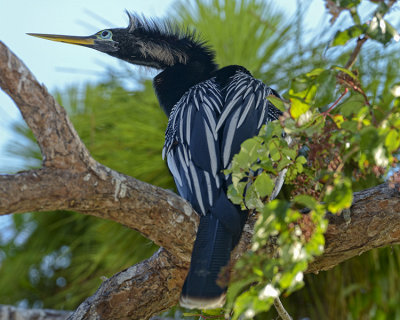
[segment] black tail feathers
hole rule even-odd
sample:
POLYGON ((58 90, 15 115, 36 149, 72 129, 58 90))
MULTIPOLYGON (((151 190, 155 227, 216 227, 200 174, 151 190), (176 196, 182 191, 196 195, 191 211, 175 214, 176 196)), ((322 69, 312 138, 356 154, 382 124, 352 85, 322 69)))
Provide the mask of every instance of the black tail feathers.
POLYGON ((209 309, 221 307, 225 301, 225 294, 227 287, 227 281, 223 279, 219 279, 219 275, 223 267, 228 265, 233 244, 232 234, 224 227, 220 220, 210 214, 201 217, 196 240, 193 248, 191 264, 189 272, 182 290, 180 301, 181 306, 188 308, 209 309))
POLYGON ((238 243, 245 222, 247 218, 247 214, 231 203, 227 198, 225 193, 221 192, 210 212, 204 216, 201 216, 196 238, 193 249, 190 269, 182 290, 180 303, 183 307, 203 309, 210 309, 222 307, 225 301, 225 296, 229 279, 229 267, 225 272, 221 273, 224 267, 228 267, 230 259, 231 252, 238 243))

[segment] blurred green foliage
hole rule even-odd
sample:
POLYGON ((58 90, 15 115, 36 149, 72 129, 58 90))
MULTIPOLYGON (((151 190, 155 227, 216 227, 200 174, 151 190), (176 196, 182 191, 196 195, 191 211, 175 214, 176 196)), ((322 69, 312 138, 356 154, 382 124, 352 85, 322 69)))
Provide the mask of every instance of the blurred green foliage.
MULTIPOLYGON (((337 32, 337 26, 307 33, 301 22, 308 6, 299 7, 294 17, 289 18, 274 7, 272 2, 257 0, 194 0, 176 2, 172 14, 179 22, 195 28, 217 52, 217 60, 220 65, 239 64, 248 68, 257 78, 285 93, 285 98, 291 98, 291 118, 286 119, 292 131, 324 132, 326 127, 344 125, 348 133, 357 133, 351 122, 361 123, 361 133, 352 137, 363 151, 355 162, 348 163, 346 168, 364 164, 362 154, 371 157, 368 141, 372 137, 388 160, 393 160, 388 156, 395 151, 399 140, 396 119, 388 119, 393 126, 376 129, 362 122, 373 113, 378 122, 389 115, 393 107, 399 108, 398 98, 393 95, 393 88, 400 83, 398 51, 370 43, 366 43, 350 77, 361 82, 363 91, 370 101, 371 107, 365 109, 365 98, 361 93, 351 89, 332 114, 346 117, 318 118, 317 112, 326 110, 342 92, 342 87, 336 84, 337 75, 344 70, 337 66, 344 66, 354 43, 349 38, 361 35, 356 27, 337 32), (326 52, 326 43, 313 40, 319 38, 326 39, 330 33, 331 48, 326 52), (298 128, 298 121, 311 112, 310 117, 298 128)), ((262 281, 243 296, 236 307, 237 314, 248 311, 248 306, 263 292, 262 298, 287 290, 292 291, 304 282, 304 287, 283 301, 292 316, 329 319, 369 319, 400 318, 399 290, 400 251, 397 247, 373 251, 341 264, 333 270, 316 275, 301 275, 312 255, 318 253, 323 240, 319 237, 325 226, 319 214, 322 209, 313 198, 316 194, 294 195, 296 201, 289 205, 282 198, 268 205, 258 200, 271 194, 271 174, 278 172, 272 163, 264 163, 267 174, 260 175, 247 196, 246 204, 264 213, 256 228, 256 239, 260 244, 267 239, 267 230, 280 230, 282 235, 280 244, 286 253, 274 261, 275 265, 268 266, 268 256, 260 254, 247 257, 254 265, 253 271, 245 261, 238 265, 243 267, 243 281, 231 286, 230 296, 234 297, 254 281, 262 281), (315 242, 305 242, 298 231, 284 230, 286 225, 296 226, 299 216, 296 210, 300 205, 314 208, 315 222, 319 227, 315 242), (299 265, 288 260, 295 249, 301 253, 307 243, 311 243, 299 265), (286 266, 289 275, 281 284, 277 278, 271 283, 276 270, 286 266), (271 213, 277 218, 271 221, 271 213)), ((1 272, 4 276, 0 277, 0 303, 73 310, 84 299, 95 292, 103 276, 107 277, 149 256, 156 249, 154 245, 135 232, 114 223, 69 212, 13 215, 12 235, 0 245, 1 272)), ((161 187, 174 189, 173 182, 161 157, 161 152, 167 119, 158 106, 150 81, 134 77, 135 89, 129 92, 123 84, 132 74, 131 70, 117 75, 112 71, 97 85, 88 85, 83 88, 72 87, 56 93, 57 100, 66 108, 76 129, 96 160, 116 170, 161 187)), ((305 158, 297 157, 284 141, 279 141, 279 148, 270 148, 271 159, 288 169, 293 183, 285 187, 285 195, 294 194, 297 174, 311 173, 305 165, 305 158)), ((9 144, 15 156, 24 158, 28 167, 40 167, 40 153, 29 130, 22 124, 15 124, 16 139, 9 144)), ((349 183, 342 180, 332 184, 339 196, 380 183, 383 179, 367 171, 363 179, 349 183)), ((357 14, 357 3, 353 1, 339 1, 342 5, 335 18, 341 21, 340 12, 348 7, 355 26, 364 26, 357 14)), ((268 128, 255 141, 260 144, 268 138, 278 137, 281 129, 279 123, 268 128)), ((380 28, 387 23, 379 23, 370 35, 378 41, 387 41, 380 28)), ((254 143, 246 143, 244 149, 248 154, 236 163, 240 167, 246 161, 254 143)), ((260 320, 275 317, 274 310, 253 317, 260 320)), ((261 299, 256 313, 266 310, 269 302, 261 299)), ((331 193, 330 204, 337 206, 335 192, 331 193)), ((333 210, 348 206, 348 199, 333 210)), ((338 141, 344 141, 349 136, 337 136, 338 141)), ((383 13, 379 11, 375 19, 383 19, 383 13)), ((318 194, 324 194, 321 186, 316 186, 318 194)), ((243 188, 238 176, 236 187, 243 188)), ((241 201, 238 190, 236 200, 241 201)))
MULTIPOLYGON (((87 297, 91 295, 100 284, 102 277, 107 277, 150 256, 157 247, 134 231, 112 222, 70 212, 48 212, 13 216, 14 222, 13 237, 0 248, 7 255, 1 266, 1 272, 9 276, 0 278, 0 291, 2 303, 14 304, 19 301, 24 305, 68 309, 73 309, 87 297)), ((141 89, 130 93, 115 78, 111 77, 99 85, 86 85, 82 91, 74 87, 55 93, 56 98, 67 110, 80 136, 96 160, 116 170, 150 183, 166 188, 174 188, 173 181, 160 155, 162 148, 167 119, 159 107, 149 80, 142 80, 137 86, 141 89)), ((31 144, 23 143, 17 148, 13 147, 14 153, 21 154, 33 164, 40 154, 31 134, 25 125, 17 124, 15 128, 20 135, 31 138, 31 144)))

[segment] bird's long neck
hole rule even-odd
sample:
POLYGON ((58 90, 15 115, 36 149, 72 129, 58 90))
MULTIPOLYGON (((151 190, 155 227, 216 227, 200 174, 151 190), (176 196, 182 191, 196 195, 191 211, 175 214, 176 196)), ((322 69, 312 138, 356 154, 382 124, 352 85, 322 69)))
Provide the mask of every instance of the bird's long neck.
POLYGON ((203 44, 190 39, 185 38, 175 43, 175 47, 173 47, 174 43, 171 44, 170 51, 179 53, 184 59, 169 66, 165 67, 163 71, 154 78, 153 84, 160 104, 168 117, 173 107, 187 90, 191 87, 211 77, 212 73, 218 68, 214 60, 214 53, 207 47, 203 44))

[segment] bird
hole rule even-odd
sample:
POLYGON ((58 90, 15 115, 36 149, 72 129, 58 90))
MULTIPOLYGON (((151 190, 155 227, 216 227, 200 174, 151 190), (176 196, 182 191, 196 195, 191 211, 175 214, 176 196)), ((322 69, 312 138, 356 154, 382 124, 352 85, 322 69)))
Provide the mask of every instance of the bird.
POLYGON ((179 194, 191 204, 193 209, 201 216, 192 253, 190 267, 181 292, 180 305, 186 308, 211 309, 222 307, 225 303, 228 281, 221 275, 229 273, 229 265, 231 253, 238 243, 248 214, 228 199, 227 190, 232 181, 230 175, 226 175, 223 171, 229 168, 233 156, 239 152, 241 144, 246 140, 258 134, 262 126, 279 118, 283 114, 266 98, 270 95, 280 97, 276 91, 253 77, 245 67, 237 65, 230 65, 220 68, 215 61, 215 52, 194 30, 181 28, 175 22, 147 18, 139 14, 126 11, 129 19, 128 27, 105 29, 89 36, 74 36, 28 33, 29 35, 50 40, 83 46, 94 49, 132 64, 153 68, 160 72, 153 78, 153 86, 160 105, 168 118, 162 154, 174 179, 179 194))

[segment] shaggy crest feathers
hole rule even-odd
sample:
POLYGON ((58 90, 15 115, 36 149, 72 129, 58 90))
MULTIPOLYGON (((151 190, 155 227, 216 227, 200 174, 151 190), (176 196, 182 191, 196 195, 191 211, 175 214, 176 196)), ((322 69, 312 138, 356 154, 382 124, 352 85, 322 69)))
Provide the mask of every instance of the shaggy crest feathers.
POLYGON ((151 18, 147 18, 136 13, 126 11, 129 19, 129 23, 127 28, 128 32, 132 33, 136 30, 140 29, 147 34, 157 36, 167 36, 174 37, 177 39, 181 39, 185 38, 199 44, 199 45, 205 42, 200 40, 196 33, 188 28, 184 31, 177 25, 169 20, 158 20, 151 18))
POLYGON ((195 31, 188 28, 184 30, 174 23, 169 20, 162 21, 144 17, 126 10, 129 20, 127 31, 138 36, 137 44, 144 57, 148 56, 154 59, 162 60, 166 65, 171 66, 177 63, 187 64, 191 58, 190 51, 197 52, 202 52, 207 55, 211 62, 215 60, 215 53, 200 37, 195 31), (158 42, 153 41, 159 39, 158 42))

